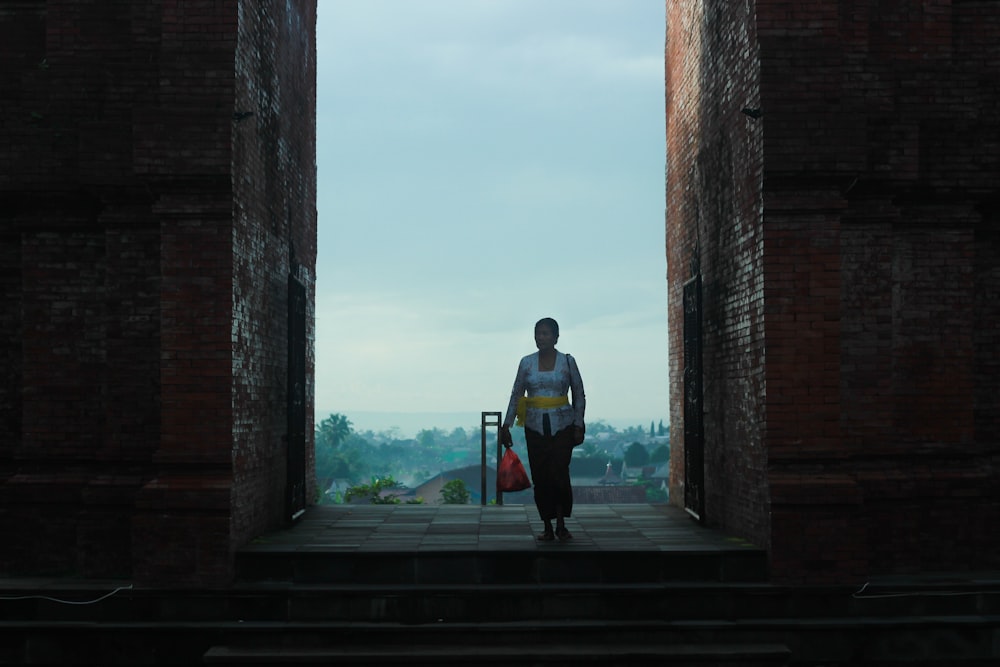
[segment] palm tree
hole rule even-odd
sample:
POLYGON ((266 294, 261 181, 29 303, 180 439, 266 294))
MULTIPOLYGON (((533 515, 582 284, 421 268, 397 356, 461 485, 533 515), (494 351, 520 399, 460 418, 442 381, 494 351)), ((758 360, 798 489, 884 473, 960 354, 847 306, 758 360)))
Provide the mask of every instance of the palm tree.
POLYGON ((342 444, 351 433, 354 425, 348 420, 346 416, 338 413, 334 413, 320 423, 317 429, 316 436, 316 442, 317 446, 326 446, 335 450, 342 444))
POLYGON ((328 500, 324 493, 335 478, 350 476, 352 468, 356 466, 357 453, 341 448, 352 432, 352 423, 342 414, 332 414, 317 426, 315 433, 315 471, 317 482, 317 490, 320 495, 320 503, 328 500))

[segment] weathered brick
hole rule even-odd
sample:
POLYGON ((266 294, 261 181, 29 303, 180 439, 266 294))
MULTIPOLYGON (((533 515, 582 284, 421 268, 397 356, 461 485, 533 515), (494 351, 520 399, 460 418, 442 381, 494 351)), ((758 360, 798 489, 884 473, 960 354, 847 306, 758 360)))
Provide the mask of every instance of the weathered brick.
POLYGON ((1000 8, 995 3, 887 2, 799 0, 757 0, 748 12, 744 3, 668 1, 667 5, 667 221, 671 375, 672 498, 684 498, 682 284, 698 272, 704 284, 703 332, 707 520, 769 547, 776 579, 821 581, 924 568, 995 568, 1000 562, 998 443, 998 236, 997 189, 1000 177, 1000 83, 995 75, 1000 56, 1000 8), (744 107, 762 109, 758 120, 738 113, 744 107), (815 484, 834 475, 848 487, 815 484), (739 230, 751 244, 733 243, 732 230, 739 230))
MULTIPOLYGON (((314 293, 315 255, 315 3, 271 0, 140 3, 51 1, 0 6, 0 110, 4 118, 0 138, 0 292, 3 328, 0 455, 0 528, 23 539, 6 540, 0 550, 0 567, 6 571, 75 571, 96 576, 127 575, 161 584, 219 583, 231 576, 233 548, 284 520, 287 278, 293 274, 314 293), (245 121, 233 118, 236 110, 254 112, 245 121)), ((307 350, 308 408, 311 404, 312 347, 307 350)))

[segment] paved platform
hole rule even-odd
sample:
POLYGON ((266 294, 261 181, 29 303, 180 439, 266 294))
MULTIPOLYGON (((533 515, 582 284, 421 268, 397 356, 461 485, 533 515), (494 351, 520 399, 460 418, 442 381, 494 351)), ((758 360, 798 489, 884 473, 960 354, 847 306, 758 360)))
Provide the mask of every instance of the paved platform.
POLYGON ((527 551, 550 552, 554 550, 592 551, 691 551, 706 552, 755 550, 755 546, 744 540, 697 524, 684 510, 668 505, 618 504, 612 505, 577 505, 566 524, 574 539, 566 541, 543 542, 535 539, 542 526, 534 506, 522 505, 484 506, 460 505, 331 505, 311 507, 293 527, 260 537, 245 548, 245 552, 278 551, 363 552, 398 551, 527 551))
POLYGON ((764 581, 767 577, 767 552, 746 541, 697 524, 682 510, 664 504, 578 505, 566 523, 573 540, 544 542, 536 538, 542 527, 533 505, 474 506, 432 505, 335 505, 310 508, 294 526, 259 537, 237 553, 237 578, 241 581, 286 581, 300 583, 427 584, 602 583, 680 581, 764 581))

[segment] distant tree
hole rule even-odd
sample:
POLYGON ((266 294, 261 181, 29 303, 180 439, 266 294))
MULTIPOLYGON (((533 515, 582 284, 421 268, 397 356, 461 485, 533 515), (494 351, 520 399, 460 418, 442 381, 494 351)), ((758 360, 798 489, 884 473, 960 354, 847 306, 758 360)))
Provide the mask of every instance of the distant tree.
POLYGON ((463 480, 459 479, 448 481, 443 487, 441 493, 444 504, 450 504, 463 505, 468 504, 471 498, 471 493, 467 488, 463 480))
MULTIPOLYGON (((393 478, 415 487, 440 471, 480 463, 480 424, 444 429, 429 426, 418 431, 415 437, 403 437, 398 428, 376 432, 356 433, 346 416, 334 413, 319 423, 316 429, 316 466, 319 490, 325 491, 333 480, 348 480, 348 486, 363 480, 393 478)), ((616 429, 600 419, 587 423, 587 438, 582 445, 574 449, 571 465, 575 476, 597 477, 602 476, 608 463, 612 461, 614 470, 620 469, 630 443, 648 443, 648 438, 658 432, 656 421, 651 421, 648 432, 643 422, 623 429, 616 429)), ((652 447, 639 446, 648 453, 644 461, 639 449, 628 456, 630 466, 648 463, 652 447)), ((515 446, 523 447, 523 429, 513 429, 515 446)), ((493 462, 495 442, 491 436, 488 441, 489 460, 493 462)), ((334 502, 333 496, 323 496, 319 502, 334 502)), ((661 433, 667 435, 669 427, 660 422, 661 433)), ((363 491, 356 490, 352 497, 362 497, 363 491)), ((664 451, 657 448, 657 457, 664 457, 664 451)), ((357 487, 362 489, 372 484, 362 484, 357 487)))
POLYGON ((649 454, 646 448, 638 442, 633 442, 626 450, 624 454, 624 458, 626 466, 631 467, 641 467, 645 465, 649 462, 649 454))
POLYGON ((616 432, 614 428, 602 420, 597 420, 597 421, 588 423, 586 426, 588 436, 594 435, 595 436, 602 433, 610 433, 612 434, 616 432))
POLYGON ((436 444, 444 434, 441 430, 437 428, 431 429, 424 429, 419 432, 417 436, 417 441, 420 446, 426 448, 434 448, 436 444))
POLYGON ((669 459, 670 455, 670 450, 668 446, 664 445, 660 445, 651 452, 650 457, 650 462, 658 464, 666 463, 669 459))
POLYGON ((316 442, 317 446, 323 445, 335 449, 341 445, 352 432, 352 423, 342 414, 334 413, 320 423, 316 430, 316 442))
POLYGON ((574 450, 574 461, 578 458, 590 458, 600 456, 604 450, 602 446, 597 440, 590 438, 592 439, 585 439, 583 443, 574 450))
POLYGON ((641 426, 628 426, 621 435, 627 439, 642 439, 646 434, 644 430, 641 426))
POLYGON ((315 429, 315 470, 317 485, 318 502, 324 503, 337 501, 325 493, 335 479, 357 479, 364 471, 366 467, 364 451, 368 443, 352 432, 352 425, 346 416, 334 413, 320 423, 315 429))

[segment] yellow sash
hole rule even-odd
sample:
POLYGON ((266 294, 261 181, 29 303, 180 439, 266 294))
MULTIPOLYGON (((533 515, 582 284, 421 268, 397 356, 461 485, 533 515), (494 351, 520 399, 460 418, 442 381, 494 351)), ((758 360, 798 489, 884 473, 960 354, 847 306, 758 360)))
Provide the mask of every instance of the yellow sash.
POLYGON ((518 402, 516 412, 516 425, 523 427, 527 408, 544 409, 557 408, 565 405, 569 405, 569 401, 566 395, 560 396, 545 396, 521 397, 518 402))

